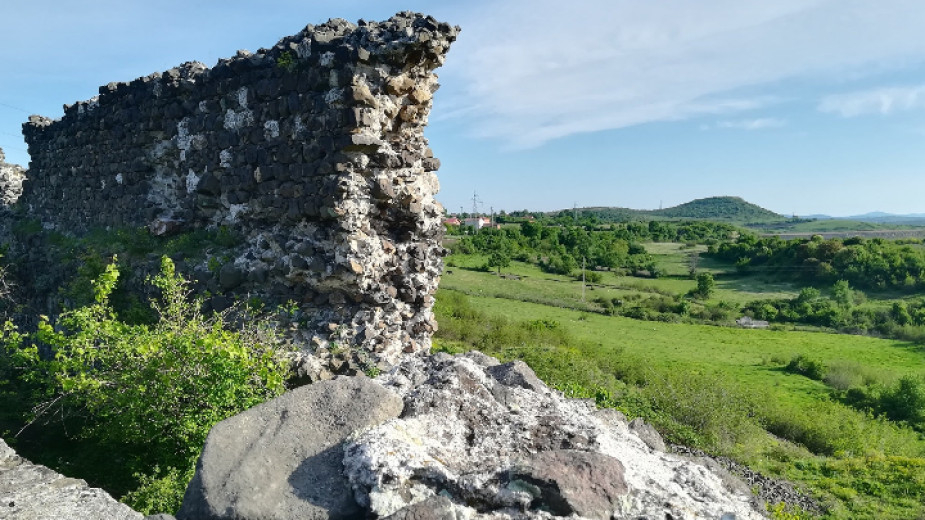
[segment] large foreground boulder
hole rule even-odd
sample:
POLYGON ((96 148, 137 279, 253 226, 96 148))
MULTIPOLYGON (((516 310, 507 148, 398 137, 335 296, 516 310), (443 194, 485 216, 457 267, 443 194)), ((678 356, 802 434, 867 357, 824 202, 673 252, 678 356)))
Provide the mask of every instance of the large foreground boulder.
POLYGON ((44 466, 33 464, 18 455, 0 438, 0 518, 5 519, 40 520, 83 519, 106 520, 141 520, 144 516, 125 505, 118 502, 101 489, 89 487, 85 481, 66 477, 44 466))
POLYGON ((354 500, 352 490, 343 471, 343 444, 348 435, 380 424, 399 415, 404 404, 399 396, 382 385, 364 377, 344 377, 296 389, 215 425, 208 436, 193 479, 189 485, 177 518, 181 520, 242 519, 255 520, 363 518, 363 510, 354 500))

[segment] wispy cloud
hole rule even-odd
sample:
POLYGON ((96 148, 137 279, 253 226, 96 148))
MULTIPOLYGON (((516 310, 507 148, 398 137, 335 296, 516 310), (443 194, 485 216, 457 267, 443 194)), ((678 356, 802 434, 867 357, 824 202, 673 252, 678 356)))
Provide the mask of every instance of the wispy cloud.
POLYGON ((441 93, 445 109, 467 108, 462 117, 476 135, 500 139, 515 147, 531 147, 568 135, 713 114, 743 113, 761 104, 766 88, 790 78, 809 78, 817 82, 833 82, 870 73, 871 67, 898 67, 925 54, 925 39, 921 38, 919 20, 925 18, 925 4, 915 0, 894 0, 888 4, 856 0, 782 0, 774 2, 743 2, 736 0, 638 2, 634 0, 573 0, 565 10, 560 0, 513 0, 491 4, 492 17, 460 12, 463 31, 442 74, 447 91, 441 93))
POLYGON ((925 84, 920 86, 883 88, 828 96, 822 99, 818 107, 819 111, 827 113, 835 113, 845 117, 853 117, 871 114, 887 115, 898 112, 925 108, 925 84))
POLYGON ((786 126, 786 120, 779 118, 758 118, 754 119, 727 120, 716 123, 716 128, 732 129, 755 130, 778 128, 786 126))

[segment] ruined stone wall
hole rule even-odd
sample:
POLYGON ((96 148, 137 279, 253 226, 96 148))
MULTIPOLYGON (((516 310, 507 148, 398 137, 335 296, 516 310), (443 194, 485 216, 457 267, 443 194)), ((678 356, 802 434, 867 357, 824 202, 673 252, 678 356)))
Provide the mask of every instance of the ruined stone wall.
POLYGON ((434 69, 440 66, 459 29, 418 14, 401 13, 382 23, 360 21, 358 26, 338 19, 302 31, 254 54, 242 51, 210 68, 195 62, 126 83, 110 83, 93 99, 67 106, 60 121, 33 115, 23 129, 32 159, 20 204, 47 229, 79 234, 96 227, 147 226, 156 234, 210 226, 228 225, 246 236, 246 243, 223 270, 223 288, 238 293, 270 294, 277 301, 295 300, 311 316, 312 344, 319 349, 333 341, 360 346, 382 366, 390 364, 401 352, 428 348, 435 325, 431 309, 442 266, 442 208, 435 200, 437 162, 423 135, 437 82, 434 69))
POLYGON ((22 191, 22 186, 25 175, 24 169, 17 165, 11 164, 5 162, 5 155, 1 147, 0 150, 0 211, 7 209, 12 204, 16 202, 21 195, 22 191))

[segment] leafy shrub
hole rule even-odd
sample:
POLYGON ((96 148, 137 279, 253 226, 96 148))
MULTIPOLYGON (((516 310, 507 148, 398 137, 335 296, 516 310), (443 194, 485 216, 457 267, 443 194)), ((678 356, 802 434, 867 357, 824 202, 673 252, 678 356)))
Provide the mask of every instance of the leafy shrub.
POLYGON ((904 376, 896 384, 881 391, 874 401, 874 405, 876 413, 883 413, 893 421, 904 421, 916 428, 925 431, 925 377, 904 376))
POLYGON ((767 430, 780 437, 802 445, 814 453, 821 455, 850 456, 874 456, 886 453, 911 456, 922 456, 917 433, 887 420, 879 418, 831 400, 818 400, 798 406, 782 403, 768 403, 758 409, 760 419, 767 430))
POLYGON ((82 426, 79 436, 98 440, 103 444, 129 446, 140 487, 126 497, 132 506, 146 513, 176 509, 211 425, 283 392, 287 370, 272 329, 250 326, 238 331, 230 331, 221 316, 204 317, 199 310, 201 301, 190 301, 189 282, 177 274, 170 258, 162 258, 161 272, 150 281, 161 291, 160 301, 152 303, 160 319, 153 326, 129 325, 118 320, 108 300, 120 275, 115 263, 108 265, 94 284, 94 303, 63 313, 55 325, 43 319, 35 338, 54 352, 52 359, 42 359, 35 347, 21 348, 9 341, 6 350, 18 352, 19 361, 32 365, 29 374, 41 380, 48 400, 39 409, 39 419, 51 420, 60 417, 80 417, 82 426))
POLYGON ((829 364, 826 368, 823 380, 827 385, 838 391, 846 391, 852 388, 876 384, 882 377, 874 370, 856 362, 846 361, 836 361, 829 364))
POLYGON ((678 429, 670 427, 672 422, 696 433, 696 444, 702 447, 722 452, 730 449, 760 431, 752 417, 756 414, 756 401, 745 388, 716 374, 703 374, 665 371, 661 374, 649 370, 642 394, 651 402, 651 407, 660 414, 652 420, 656 425, 670 431, 678 429), (666 418, 670 418, 669 424, 659 424, 666 418))
POLYGON ((821 380, 825 377, 826 369, 822 362, 808 357, 802 354, 800 354, 793 357, 785 368, 789 372, 803 375, 811 379, 817 380, 821 380))

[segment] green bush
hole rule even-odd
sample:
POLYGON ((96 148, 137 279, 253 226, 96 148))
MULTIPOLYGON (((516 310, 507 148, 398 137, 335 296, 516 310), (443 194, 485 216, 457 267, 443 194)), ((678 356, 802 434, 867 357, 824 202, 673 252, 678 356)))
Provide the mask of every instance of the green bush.
POLYGON ((757 400, 742 386, 723 378, 718 374, 703 374, 666 371, 659 373, 649 370, 642 394, 649 402, 656 415, 650 419, 661 431, 665 431, 670 439, 680 442, 694 440, 696 445, 715 452, 729 452, 734 445, 745 442, 761 431, 753 417, 757 414, 757 400), (697 432, 692 439, 674 438, 679 430, 697 432))
POLYGON ((817 400, 797 406, 785 403, 769 403, 758 409, 759 418, 768 431, 780 437, 802 445, 815 454, 833 456, 873 456, 887 454, 923 456, 916 432, 883 418, 876 418, 871 415, 831 400, 817 400))
POLYGON ((826 374, 826 368, 822 362, 812 359, 805 355, 800 354, 793 357, 788 364, 785 369, 790 372, 803 375, 814 380, 823 380, 826 374))
POLYGON ((925 430, 925 377, 904 376, 895 385, 882 392, 877 402, 877 411, 886 414, 886 416, 895 421, 904 421, 921 430, 925 430))
POLYGON ((160 300, 152 304, 160 319, 153 326, 129 325, 119 320, 108 301, 120 274, 113 261, 94 283, 94 303, 63 313, 55 324, 43 318, 35 335, 39 343, 50 347, 54 356, 44 360, 34 346, 20 347, 12 336, 5 344, 7 351, 16 353, 18 365, 29 366, 28 375, 42 386, 46 398, 35 419, 49 421, 76 416, 82 426, 76 435, 108 445, 127 447, 139 486, 125 498, 133 507, 145 513, 176 510, 211 425, 283 392, 287 369, 274 333, 269 327, 248 326, 240 330, 230 331, 219 314, 208 318, 199 312, 201 301, 190 301, 189 282, 177 274, 170 258, 162 258, 161 272, 150 281, 161 293, 160 300))

